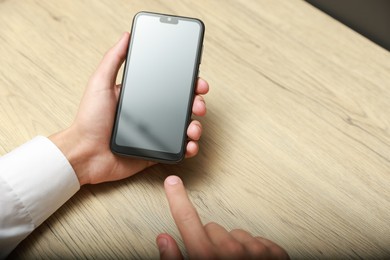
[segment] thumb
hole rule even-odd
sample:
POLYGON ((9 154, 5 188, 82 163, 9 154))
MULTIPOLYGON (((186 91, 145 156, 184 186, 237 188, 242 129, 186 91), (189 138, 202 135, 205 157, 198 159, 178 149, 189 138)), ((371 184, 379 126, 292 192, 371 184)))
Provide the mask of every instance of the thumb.
POLYGON ((177 244, 175 240, 168 234, 161 234, 157 236, 156 241, 160 254, 160 259, 164 260, 167 259, 183 259, 183 257, 177 244))
POLYGON ((107 52, 104 56, 95 74, 100 76, 100 80, 103 80, 104 83, 108 81, 111 85, 115 85, 116 78, 118 71, 126 57, 127 49, 129 43, 129 39, 130 35, 126 31, 122 36, 120 40, 110 49, 107 52))

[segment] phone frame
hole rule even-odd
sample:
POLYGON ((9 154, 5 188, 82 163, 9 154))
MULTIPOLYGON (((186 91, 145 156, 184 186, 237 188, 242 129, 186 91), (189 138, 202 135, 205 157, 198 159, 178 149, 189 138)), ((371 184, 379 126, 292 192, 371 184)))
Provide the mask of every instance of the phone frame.
POLYGON ((200 19, 166 14, 142 11, 137 13, 133 18, 131 31, 130 35, 133 35, 133 33, 136 27, 136 20, 141 15, 148 15, 157 16, 161 18, 170 20, 170 18, 189 20, 199 23, 201 29, 199 35, 197 47, 197 52, 193 69, 193 77, 191 82, 190 91, 191 94, 188 101, 183 136, 182 144, 179 153, 171 153, 159 151, 119 145, 115 142, 118 129, 118 124, 123 102, 123 94, 127 79, 126 74, 129 56, 133 43, 133 38, 130 36, 130 40, 127 48, 126 59, 123 71, 122 80, 122 85, 116 110, 114 124, 111 137, 110 146, 112 152, 118 155, 131 157, 166 163, 177 163, 184 159, 186 148, 187 135, 186 132, 191 120, 192 108, 195 94, 195 90, 199 72, 199 68, 201 61, 203 49, 203 44, 205 29, 204 23, 200 19))

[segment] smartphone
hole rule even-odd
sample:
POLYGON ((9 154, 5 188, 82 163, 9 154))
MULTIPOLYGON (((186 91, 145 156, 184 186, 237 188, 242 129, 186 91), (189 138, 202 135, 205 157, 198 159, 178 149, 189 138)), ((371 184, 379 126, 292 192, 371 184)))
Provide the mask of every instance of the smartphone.
POLYGON ((117 154, 168 163, 176 163, 183 159, 185 154, 187 137, 186 131, 191 119, 193 99, 201 61, 201 57, 205 27, 201 20, 193 18, 146 12, 141 12, 136 14, 133 20, 129 45, 124 70, 120 95, 111 140, 111 150, 117 154))

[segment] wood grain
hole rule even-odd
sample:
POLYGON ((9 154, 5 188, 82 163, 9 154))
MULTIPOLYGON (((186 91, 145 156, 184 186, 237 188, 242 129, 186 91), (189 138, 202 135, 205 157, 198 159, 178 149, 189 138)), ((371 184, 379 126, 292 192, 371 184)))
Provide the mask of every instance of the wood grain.
POLYGON ((275 241, 284 247, 293 258, 311 257, 322 258, 365 258, 390 256, 390 53, 303 1, 298 0, 156 1, 74 1, 7 1, 0 1, 0 154, 4 154, 38 134, 47 135, 65 128, 73 121, 85 85, 105 51, 118 39, 123 31, 130 30, 131 19, 137 11, 144 10, 198 17, 206 23, 206 34, 201 76, 209 81, 212 90, 207 96, 208 114, 202 121, 204 130, 200 155, 177 166, 157 165, 127 180, 82 188, 76 195, 18 246, 11 256, 19 259, 42 258, 158 258, 155 236, 163 231, 179 237, 168 209, 162 184, 167 175, 176 174, 182 177, 203 221, 216 221, 228 228, 242 228, 275 241))

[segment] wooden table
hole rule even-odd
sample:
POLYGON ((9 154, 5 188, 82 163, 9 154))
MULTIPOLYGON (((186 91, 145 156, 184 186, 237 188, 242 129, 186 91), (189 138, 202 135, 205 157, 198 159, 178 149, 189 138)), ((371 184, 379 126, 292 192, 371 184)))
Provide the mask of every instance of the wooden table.
POLYGON ((207 96, 208 114, 202 121, 204 127, 200 155, 175 166, 158 165, 126 180, 99 185, 83 187, 76 195, 18 246, 11 256, 23 259, 64 257, 69 258, 157 258, 158 252, 154 238, 161 232, 169 232, 178 238, 178 232, 170 215, 162 184, 166 175, 176 174, 182 177, 204 223, 214 220, 229 229, 242 228, 275 241, 285 248, 292 257, 328 257, 359 258, 390 256, 390 53, 301 0, 157 1, 54 1, 0 1, 0 154, 4 154, 39 134, 47 136, 69 126, 75 116, 84 87, 105 51, 117 41, 123 31, 130 30, 131 20, 137 11, 144 10, 198 17, 207 24, 201 76, 209 81, 212 90, 207 96))

